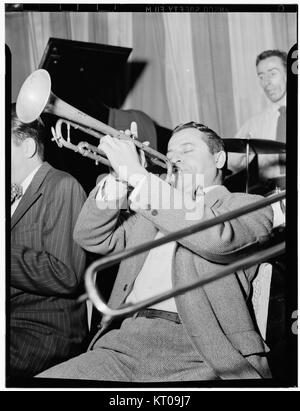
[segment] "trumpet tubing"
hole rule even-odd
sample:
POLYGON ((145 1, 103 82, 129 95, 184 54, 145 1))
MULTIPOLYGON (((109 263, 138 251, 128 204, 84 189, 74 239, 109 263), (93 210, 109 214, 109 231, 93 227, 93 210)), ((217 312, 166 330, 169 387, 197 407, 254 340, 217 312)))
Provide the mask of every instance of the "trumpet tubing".
POLYGON ((95 137, 101 139, 99 133, 89 129, 88 132, 86 128, 77 124, 67 120, 59 119, 56 123, 55 128, 52 127, 51 130, 53 136, 52 140, 56 142, 59 147, 65 147, 81 154, 82 156, 87 157, 93 160, 98 164, 100 162, 108 166, 111 164, 104 154, 98 147, 86 142, 81 142, 76 145, 71 143, 70 132, 71 127, 78 129, 95 137), (62 127, 63 124, 66 124, 67 128, 67 139, 63 138, 62 127))
POLYGON ((143 150, 148 159, 154 164, 159 165, 167 170, 167 181, 171 181, 173 170, 173 166, 166 156, 147 146, 138 140, 134 139, 79 110, 58 97, 51 91, 51 78, 48 72, 43 69, 35 71, 26 79, 21 88, 17 99, 16 108, 17 115, 20 120, 25 123, 29 123, 37 119, 43 113, 47 113, 55 115, 61 118, 52 130, 53 138, 61 148, 63 146, 73 150, 98 162, 108 165, 110 164, 108 160, 98 148, 86 142, 81 142, 77 146, 71 143, 70 138, 70 127, 79 129, 85 133, 97 138, 101 139, 102 135, 109 135, 115 138, 123 139, 132 141, 138 149, 143 150), (68 140, 64 139, 61 127, 63 123, 66 123, 68 128, 68 140))

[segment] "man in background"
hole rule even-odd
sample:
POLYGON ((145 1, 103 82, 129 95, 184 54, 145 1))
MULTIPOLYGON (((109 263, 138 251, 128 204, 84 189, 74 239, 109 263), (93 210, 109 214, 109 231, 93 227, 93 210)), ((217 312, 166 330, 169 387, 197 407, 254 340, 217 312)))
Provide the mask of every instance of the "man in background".
MULTIPOLYGON (((286 143, 286 91, 287 69, 287 54, 279 50, 267 50, 258 55, 256 59, 256 68, 259 81, 262 88, 270 103, 263 111, 249 119, 236 134, 235 138, 244 138, 263 139, 277 141, 286 143)), ((260 179, 267 180, 285 176, 285 155, 273 154, 259 154, 258 158, 259 174, 260 179)), ((229 167, 232 171, 237 172, 246 167, 246 155, 230 153, 229 160, 229 167)))
POLYGON ((85 266, 85 253, 73 240, 72 235, 76 221, 86 196, 80 184, 68 174, 53 168, 49 163, 43 161, 44 148, 43 141, 43 131, 38 122, 24 124, 18 119, 13 104, 11 123, 11 178, 12 182, 11 205, 11 251, 10 284, 9 356, 8 377, 22 376, 29 377, 48 367, 78 354, 84 350, 84 344, 87 333, 87 317, 85 304, 78 304, 76 300, 78 295, 85 266))

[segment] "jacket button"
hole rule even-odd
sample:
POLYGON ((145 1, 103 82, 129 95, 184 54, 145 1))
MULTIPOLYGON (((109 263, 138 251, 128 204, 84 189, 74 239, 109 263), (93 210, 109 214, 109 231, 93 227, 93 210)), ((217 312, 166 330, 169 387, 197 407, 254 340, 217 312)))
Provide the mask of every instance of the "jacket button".
POLYGON ((127 291, 126 290, 128 286, 128 284, 125 284, 123 290, 123 291, 127 291))
POLYGON ((154 217, 155 216, 159 213, 158 212, 155 208, 154 211, 153 209, 151 213, 154 217))

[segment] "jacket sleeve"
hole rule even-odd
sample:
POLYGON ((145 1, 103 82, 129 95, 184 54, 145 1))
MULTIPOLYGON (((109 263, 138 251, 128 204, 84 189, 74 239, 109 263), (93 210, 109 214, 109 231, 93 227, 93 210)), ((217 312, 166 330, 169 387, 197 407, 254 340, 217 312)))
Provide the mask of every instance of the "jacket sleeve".
POLYGON ((96 186, 89 195, 79 215, 74 231, 74 239, 79 245, 88 251, 96 254, 105 255, 111 252, 116 252, 122 250, 126 245, 127 239, 136 218, 127 207, 127 196, 111 201, 100 201, 96 198, 98 190, 98 186, 96 186))
MULTIPOLYGON (((139 187, 139 194, 132 197, 132 207, 155 225, 161 231, 166 234, 191 226, 202 221, 208 220, 261 199, 261 196, 248 195, 241 193, 231 193, 223 186, 214 189, 206 194, 197 209, 192 210, 182 199, 181 193, 156 176, 150 174, 148 179, 145 179, 143 185, 139 187), (183 207, 179 208, 182 203, 183 207)), ((256 249, 262 242, 266 241, 272 229, 273 213, 272 208, 269 206, 259 210, 192 234, 178 240, 180 244, 206 259, 219 263, 228 263, 234 261, 237 256, 247 255, 252 249, 256 249)))
POLYGON ((84 273, 85 265, 85 251, 74 242, 72 236, 75 223, 86 196, 80 184, 70 176, 63 177, 47 183, 47 187, 35 206, 38 206, 39 220, 32 227, 28 227, 22 241, 16 237, 11 246, 11 286, 24 291, 44 295, 66 295, 75 293, 84 273))

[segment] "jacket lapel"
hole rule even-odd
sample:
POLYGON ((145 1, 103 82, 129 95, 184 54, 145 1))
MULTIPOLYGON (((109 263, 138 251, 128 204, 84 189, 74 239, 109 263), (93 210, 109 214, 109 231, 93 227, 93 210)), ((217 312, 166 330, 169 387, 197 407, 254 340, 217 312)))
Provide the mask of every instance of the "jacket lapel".
POLYGON ((32 181, 26 191, 19 204, 12 217, 11 222, 11 231, 37 200, 43 195, 43 190, 40 188, 48 172, 50 171, 51 167, 47 162, 44 162, 40 168, 35 175, 32 181))

